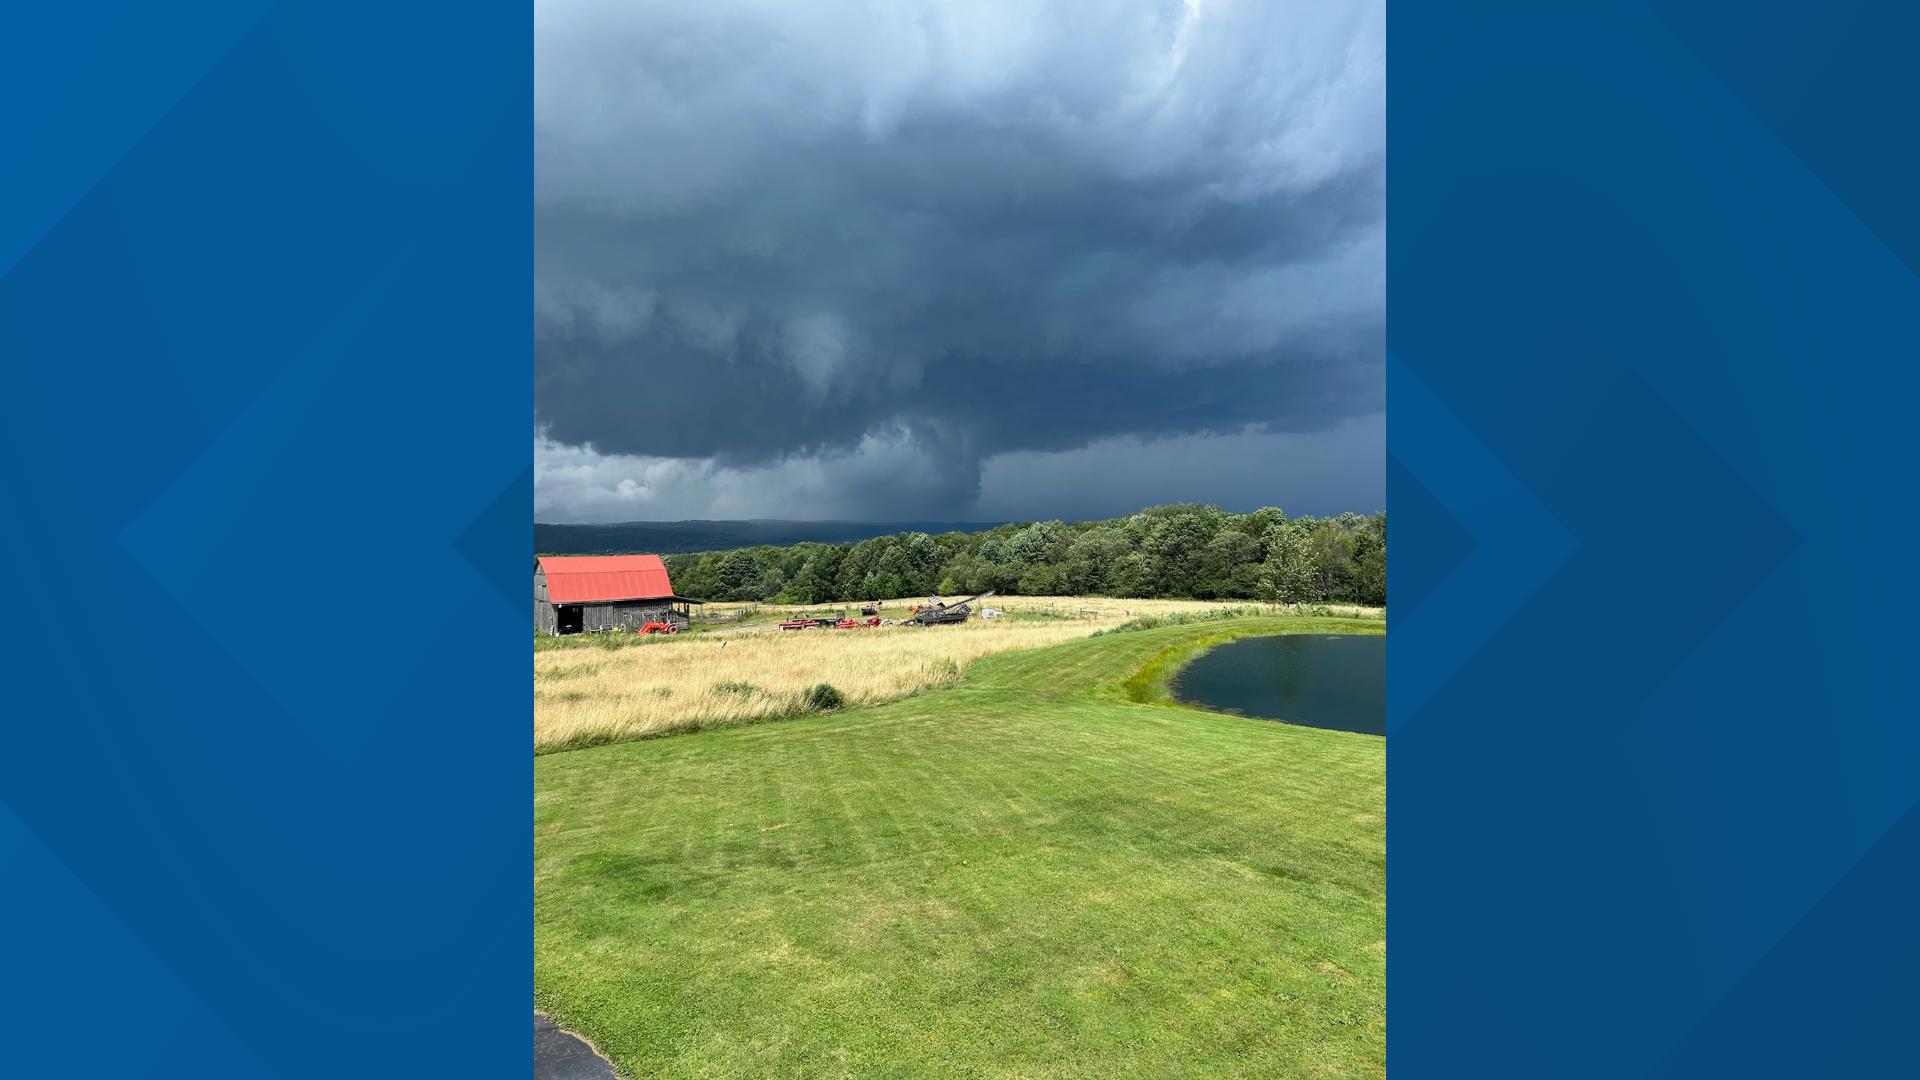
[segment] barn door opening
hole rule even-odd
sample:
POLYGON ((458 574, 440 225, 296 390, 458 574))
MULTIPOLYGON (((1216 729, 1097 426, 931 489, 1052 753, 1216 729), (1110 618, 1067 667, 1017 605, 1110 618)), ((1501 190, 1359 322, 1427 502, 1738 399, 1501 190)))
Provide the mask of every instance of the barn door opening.
POLYGON ((561 606, 556 609, 557 629, 558 634, 569 634, 582 632, 583 626, 583 609, 578 606, 561 606))

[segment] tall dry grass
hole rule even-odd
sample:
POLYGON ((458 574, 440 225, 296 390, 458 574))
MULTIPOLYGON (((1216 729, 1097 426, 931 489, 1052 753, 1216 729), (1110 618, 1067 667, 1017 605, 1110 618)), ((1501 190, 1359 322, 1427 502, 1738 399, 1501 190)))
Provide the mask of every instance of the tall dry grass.
MULTIPOLYGON (((784 717, 804 712, 807 688, 823 682, 838 688, 850 704, 876 704, 956 681, 972 661, 995 653, 1054 644, 1145 617, 1190 614, 1219 609, 1219 602, 1016 596, 988 600, 1004 617, 936 627, 889 626, 843 630, 778 631, 777 620, 802 609, 763 605, 748 613, 745 605, 709 605, 709 615, 725 612, 722 623, 698 633, 611 642, 635 647, 597 648, 577 637, 561 640, 590 647, 543 648, 534 653, 534 739, 536 752, 583 747, 661 733, 784 717)), ((888 600, 882 615, 903 619, 914 600, 888 600)))
POLYGON ((694 635, 654 642, 640 648, 551 650, 535 653, 535 750, 579 747, 662 732, 781 717, 803 712, 806 689, 823 681, 839 689, 851 705, 889 700, 951 682, 976 658, 1008 650, 1051 644, 1091 633, 1092 625, 1080 622, 1024 622, 975 620, 963 625, 694 635))

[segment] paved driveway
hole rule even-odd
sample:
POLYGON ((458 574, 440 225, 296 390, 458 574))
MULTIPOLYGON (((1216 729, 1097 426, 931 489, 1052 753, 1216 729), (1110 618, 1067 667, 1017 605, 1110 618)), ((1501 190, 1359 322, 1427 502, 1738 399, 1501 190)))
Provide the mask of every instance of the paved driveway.
POLYGON ((535 1080, 615 1080, 616 1075, 607 1061, 596 1053, 584 1040, 555 1026, 547 1017, 536 1012, 534 1050, 535 1080))

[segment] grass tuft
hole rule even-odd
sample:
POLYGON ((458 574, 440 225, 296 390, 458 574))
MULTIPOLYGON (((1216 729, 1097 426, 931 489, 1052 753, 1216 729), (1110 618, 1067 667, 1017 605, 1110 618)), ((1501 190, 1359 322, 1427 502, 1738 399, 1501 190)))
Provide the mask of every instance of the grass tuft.
POLYGON ((806 692, 803 700, 808 709, 817 712, 825 712, 840 709, 846 704, 846 696, 830 684, 822 682, 810 687, 806 692))

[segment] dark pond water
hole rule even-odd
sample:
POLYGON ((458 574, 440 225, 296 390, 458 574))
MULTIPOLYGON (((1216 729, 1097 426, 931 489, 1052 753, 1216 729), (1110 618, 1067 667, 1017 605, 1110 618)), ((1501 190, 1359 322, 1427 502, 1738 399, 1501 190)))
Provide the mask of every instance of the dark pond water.
POLYGON ((1215 710, 1309 726, 1380 735, 1385 734, 1385 635, 1282 635, 1241 638, 1217 647, 1196 659, 1173 680, 1172 691, 1179 701, 1215 710))

